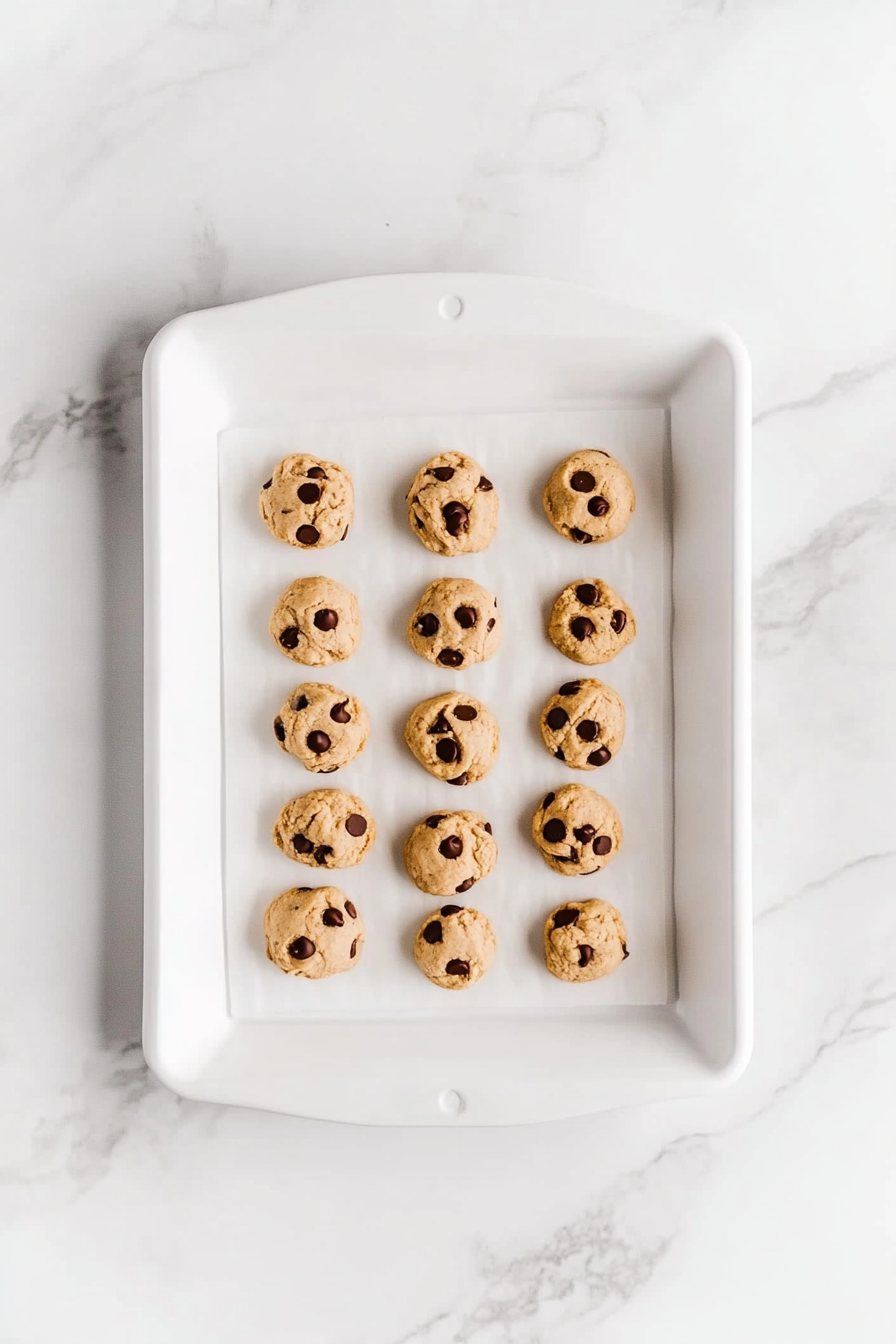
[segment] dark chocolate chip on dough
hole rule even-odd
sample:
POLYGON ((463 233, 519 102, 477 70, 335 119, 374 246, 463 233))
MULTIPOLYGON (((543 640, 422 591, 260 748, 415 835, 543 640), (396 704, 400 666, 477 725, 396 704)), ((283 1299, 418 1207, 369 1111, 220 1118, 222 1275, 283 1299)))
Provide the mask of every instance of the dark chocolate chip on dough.
POLYGON ((604 516, 609 510, 609 504, 605 498, 599 495, 592 498, 588 504, 588 511, 590 515, 598 517, 604 516))
POLYGON ((298 497, 303 503, 310 504, 316 503, 320 499, 321 493, 321 486, 308 482, 301 485, 297 490, 298 497))
POLYGON ((582 544, 587 544, 593 542, 593 537, 589 534, 581 529, 577 528, 570 528, 570 536, 576 541, 582 544))
POLYGON ((428 817, 426 820, 426 825, 430 828, 435 829, 439 823, 445 819, 445 814, 436 814, 428 817))
POLYGON ((598 592, 597 588, 594 584, 586 583, 576 586, 576 598, 584 605, 591 606, 596 604, 598 597, 598 592))
POLYGON ((477 718, 477 711, 474 706, 463 704, 458 704, 452 712, 457 719, 461 721, 471 721, 477 718))
POLYGON ((288 627, 283 630, 279 636, 279 642, 283 648, 290 650, 294 649, 298 646, 300 635, 300 630, 296 627, 288 627))
POLYGON ((581 470, 573 473, 570 479, 571 488, 577 492, 582 493, 588 493, 594 490, 596 483, 595 477, 589 472, 581 470))
POLYGON ((333 907, 329 907, 322 913, 322 921, 325 926, 330 927, 340 927, 344 926, 344 917, 341 911, 333 907))
POLYGON ((469 513, 465 506, 458 501, 451 501, 444 506, 442 511, 447 531, 452 536, 458 536, 469 531, 469 513))
POLYGON ((569 716, 564 708, 557 706, 550 710, 546 720, 548 727, 555 731, 562 729, 569 721, 569 716))
POLYGON ((439 852, 445 857, 449 859, 455 859, 459 858, 463 851, 463 842, 459 836, 455 835, 451 835, 442 840, 439 846, 439 852))
POLYGON ((360 837, 366 833, 368 825, 366 818, 359 814, 350 814, 345 823, 345 828, 349 834, 356 838, 360 837))
POLYGON ((300 854, 306 854, 311 853, 314 848, 313 842, 303 835, 295 835, 292 839, 292 845, 295 851, 300 854))
POLYGON ((416 621, 416 628, 421 635, 425 637, 432 637, 437 633, 440 627, 440 623, 437 617, 432 613, 425 613, 416 621))
POLYGON ((440 908, 440 914, 445 917, 461 912, 460 911, 465 907, 454 904, 448 904, 440 908))
POLYGON ((467 961, 459 959, 452 959, 447 962, 445 970, 447 974, 467 978, 470 972, 469 964, 467 961))
POLYGON ((450 733, 451 727, 444 714, 440 712, 436 720, 432 726, 428 731, 429 735, 450 733))
POLYGON ((318 479, 328 479, 323 468, 316 465, 308 470, 307 475, 309 478, 318 479))
POLYGON ((570 624, 570 630, 574 637, 580 642, 582 642, 593 634, 595 629, 593 622, 589 618, 582 616, 574 617, 570 624))
POLYGON ((570 682, 560 686, 558 693, 563 696, 570 696, 577 695, 581 690, 581 684, 578 682, 570 682))
POLYGON ((294 712, 299 712, 307 707, 309 703, 308 698, 303 694, 295 699, 291 706, 294 712))
POLYGON ((593 741, 598 736, 599 726, 592 720, 584 719, 576 727, 576 732, 579 738, 586 742, 593 741))
POLYGON ((298 528, 296 534, 296 538, 302 545, 309 546, 313 546, 317 544, 320 539, 320 534, 317 528, 311 525, 306 524, 298 528))
POLYGON ((344 907, 346 911, 352 919, 357 919, 357 910, 353 903, 350 900, 346 899, 344 903, 344 907))
POLYGON ((627 619, 625 612, 617 609, 613 613, 610 624, 612 629, 617 633, 621 633, 625 627, 627 619))
POLYGON ((450 764, 456 761, 460 758, 461 753, 459 745, 451 738, 443 738, 437 745, 436 750, 436 754, 439 759, 446 764, 450 764))
POLYGON ((423 937, 426 942, 430 944, 434 944, 442 942, 443 935, 441 923, 436 919, 427 924, 423 931, 423 937))
POLYGON ((490 491, 494 489, 492 482, 483 475, 480 480, 477 486, 477 490, 484 491, 490 491))
POLYGON ((440 650, 438 657, 438 661, 445 666, 454 667, 458 667, 462 665, 464 661, 464 655, 461 651, 448 648, 440 650))
POLYGON ((565 927, 576 923, 580 912, 577 908, 565 908, 556 912, 553 921, 553 927, 558 928, 565 927))
POLYGON ((313 956, 316 950, 314 942, 309 938, 302 936, 290 943, 287 950, 290 957, 294 960, 305 960, 313 956))
POLYGON ((584 967, 590 964, 594 956, 594 950, 590 945, 584 944, 579 946, 579 966, 584 967))
POLYGON ((604 856, 610 853, 612 846, 612 839, 608 836, 603 835, 598 837, 593 841, 592 848, 594 853, 599 856, 604 856))
POLYGON ((476 879, 474 877, 470 877, 457 886, 455 890, 459 894, 466 892, 475 884, 476 879))
POLYGON ((563 841, 566 835, 566 827, 563 821, 558 818, 552 818, 544 824, 542 833, 545 840, 549 843, 555 844, 563 841))
POLYGON ((477 612, 473 607, 467 606, 460 606, 455 610, 454 615, 459 625, 464 629, 470 629, 476 624, 477 616, 477 612))
POLYGON ((330 711, 330 717, 334 722, 342 724, 349 722, 352 718, 346 707, 348 702, 347 700, 333 706, 330 711))
POLYGON ((611 758, 611 753, 605 745, 590 753, 587 759, 589 764, 598 767, 605 765, 611 758))
POLYGON ((334 609, 325 608, 318 611, 314 616, 313 623, 316 628, 322 631, 331 631, 337 627, 339 620, 338 614, 334 609))
POLYGON ((314 731, 306 738, 306 743, 310 751, 318 755, 325 753, 331 746, 331 740, 327 734, 321 731, 314 731))
POLYGON ((440 482, 445 482, 451 479, 455 473, 455 469, 450 466, 443 466, 432 469, 432 473, 440 482))
POLYGON ((277 717, 274 721, 273 727, 275 735, 281 743, 285 742, 286 734, 285 727, 281 718, 277 717))

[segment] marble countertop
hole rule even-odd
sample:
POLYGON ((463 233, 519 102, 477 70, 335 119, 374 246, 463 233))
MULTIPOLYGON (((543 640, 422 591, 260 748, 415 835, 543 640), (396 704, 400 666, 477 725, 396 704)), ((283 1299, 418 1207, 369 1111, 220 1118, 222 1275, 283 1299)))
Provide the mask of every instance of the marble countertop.
POLYGON ((896 548, 896 12, 888 0, 678 0, 403 3, 399 0, 89 0, 29 5, 3 7, 0 161, 3 289, 0 474, 2 1034, 2 1343, 222 1344, 756 1344, 886 1344, 896 1336, 896 918, 893 801, 896 548), (331 1125, 180 1101, 150 1076, 141 1055, 141 358, 150 335, 177 312, 350 275, 427 269, 497 270, 577 280, 625 302, 725 320, 746 340, 755 373, 755 1056, 743 1080, 716 1097, 509 1131, 391 1131, 331 1125))

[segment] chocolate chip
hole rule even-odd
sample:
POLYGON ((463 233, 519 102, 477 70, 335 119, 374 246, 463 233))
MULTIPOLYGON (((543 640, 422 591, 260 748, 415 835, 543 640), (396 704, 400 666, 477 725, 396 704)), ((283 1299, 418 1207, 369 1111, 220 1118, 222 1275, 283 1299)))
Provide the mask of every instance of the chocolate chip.
POLYGON ((350 958, 354 958, 356 954, 357 948, 357 939, 354 939, 351 945, 350 950, 350 958))
POLYGON ((334 773, 338 771, 339 767, 338 765, 336 765, 323 769, 318 770, 316 773, 320 773, 325 774, 334 773))
POLYGON ((428 731, 429 735, 449 733, 451 731, 451 727, 444 714, 440 712, 436 720, 432 726, 428 731))
POLYGON ((476 879, 474 877, 470 877, 455 888, 457 894, 463 893, 470 889, 475 883, 476 879))
POLYGON ((577 682, 570 682, 560 686, 558 693, 563 696, 572 696, 578 694, 581 690, 581 683, 577 682))
POLYGON ((435 814, 428 817, 425 824, 430 828, 435 829, 440 822, 446 819, 445 814, 435 814))
MULTIPOLYGON (((299 887, 295 889, 298 892, 308 892, 312 890, 312 888, 308 886, 303 887, 299 887)), ((299 907, 295 905, 294 909, 298 909, 299 907)))
POLYGON ((315 754, 320 755, 330 749, 331 744, 331 740, 327 734, 321 731, 314 731, 307 736, 306 743, 307 747, 315 754))
POLYGON ((296 939, 289 945, 287 950, 290 957, 295 960, 304 960, 309 958, 314 955, 316 948, 314 942, 308 938, 303 936, 296 939))
POLYGON ((455 473, 455 468, 448 466, 443 466, 432 469, 432 473, 440 482, 445 482, 451 479, 455 473))
POLYGON ((584 967, 590 964, 594 956, 594 950, 590 945, 584 944, 579 946, 579 963, 580 967, 584 967))
POLYGON ((322 913, 322 921, 325 926, 332 927, 342 927, 344 924, 344 917, 341 911, 333 907, 329 907, 322 913))
POLYGON ((365 834, 368 826, 366 818, 359 814, 354 813, 349 815, 344 824, 347 831, 351 836, 357 838, 365 834))
POLYGON ((433 920, 426 925, 423 931, 423 938, 429 944, 436 944, 442 942, 442 924, 437 920, 433 920))
POLYGON ((333 854, 333 850, 331 846, 325 845, 319 845, 314 852, 314 858, 316 863, 321 864, 325 862, 327 857, 333 854))
POLYGON ((627 945, 624 941, 622 944, 623 952, 623 960, 627 959, 630 955, 627 947, 627 945))
POLYGON ((566 863, 575 862, 578 856, 574 849, 570 855, 551 855, 552 859, 556 862, 566 863))
POLYGON ((464 629, 472 628, 475 624, 477 619, 477 612, 473 607, 467 606, 461 606, 455 610, 454 615, 459 625, 464 629))
POLYGON ((627 619, 625 611, 620 610, 614 610, 610 624, 615 633, 621 633, 625 627, 627 619))
POLYGON ((453 714, 458 720, 466 722, 476 720, 478 712, 474 706, 463 704, 459 704, 452 710, 453 714))
POLYGON ((439 852, 448 859, 457 859, 463 853, 463 843, 460 837, 456 835, 451 835, 442 840, 439 846, 439 852))
POLYGON ((554 800, 556 796, 554 792, 550 792, 544 797, 542 805, 543 808, 547 808, 554 800))
POLYGON ((338 614, 335 610, 326 608, 318 611, 313 618, 313 623, 315 627, 322 631, 329 631, 335 629, 338 624, 339 619, 338 614))
POLYGON ((342 724, 348 723, 351 719, 351 715, 346 708, 348 699, 338 703, 331 708, 329 715, 332 721, 342 724))
POLYGON ((588 504, 588 511, 590 515, 598 517, 604 516, 609 510, 610 506, 606 499, 599 495, 592 498, 588 504))
POLYGON ((461 753, 458 745, 452 738, 444 738, 437 744, 436 751, 437 758, 445 763, 449 764, 459 760, 461 753))
POLYGON ((576 727, 576 733, 581 740, 588 742, 594 741, 598 734, 599 726, 593 721, 587 719, 581 721, 576 727))
POLYGON ((458 501, 452 501, 445 505, 442 511, 447 531, 452 536, 456 537, 469 530, 469 513, 465 506, 458 501))
POLYGON ((556 912, 553 919, 553 927, 558 928, 576 924, 580 912, 578 908, 564 908, 556 912))
POLYGON ((487 632, 490 632, 495 626, 496 622, 495 618, 490 618, 487 624, 487 632))
POLYGON ((424 522, 419 516, 415 514, 414 517, 416 525, 418 529, 423 529, 424 526, 424 522))
POLYGON ((611 753, 606 746, 602 746, 590 754, 587 759, 589 764, 598 767, 605 765, 611 758, 611 753))
POLYGON ((273 484, 272 478, 265 482, 262 488, 266 490, 270 488, 273 484))
POLYGON ((313 842, 302 835, 295 835, 292 839, 292 845, 296 852, 300 854, 309 854, 314 848, 313 842))
POLYGON ((295 649, 299 642, 300 632, 297 627, 288 627, 283 630, 279 636, 279 642, 283 648, 290 650, 295 649))
POLYGON ((428 638, 434 636, 438 631, 440 627, 440 623, 437 617, 431 613, 425 613, 416 621, 416 629, 423 636, 428 638))
POLYGON ((344 907, 346 911, 352 919, 357 919, 357 910, 354 903, 347 899, 344 902, 344 907))
POLYGON ((582 845, 586 845, 591 841, 595 834, 595 827, 587 824, 574 829, 574 836, 582 845))
POLYGON ((591 535, 579 528, 570 528, 570 536, 576 541, 582 544, 592 543, 593 539, 591 535))
POLYGON ((468 962, 460 959, 450 959, 445 968, 446 974, 454 976, 465 977, 469 977, 470 970, 468 962))
POLYGON ((318 485, 311 483, 305 483, 298 488, 297 494, 300 501, 306 504, 312 504, 317 502, 320 498, 322 491, 318 485))
POLYGON ((557 748, 554 753, 555 758, 565 762, 565 755, 561 748, 557 748))
POLYGON ((308 706, 309 702, 308 698, 303 694, 298 696, 291 706, 294 712, 299 712, 308 706))
POLYGON ((446 782, 452 785, 463 786, 467 785, 469 777, 467 772, 465 772, 457 777, 447 780, 446 782))
POLYGON ((440 914, 446 917, 460 912, 465 907, 455 904, 448 904, 440 908, 440 914))
POLYGON ((588 493, 594 490, 596 484, 595 477, 589 472, 582 470, 574 472, 570 479, 570 487, 577 492, 584 493, 588 493))
POLYGON ((594 584, 588 583, 584 583, 576 586, 576 598, 584 605, 590 606, 595 605, 598 599, 598 589, 594 584))
POLYGON ((477 490, 486 492, 494 489, 493 485, 491 481, 483 475, 480 480, 477 486, 477 490))
POLYGON ((566 835, 566 825, 558 818, 552 818, 544 824, 542 832, 544 839, 548 842, 554 844, 563 841, 566 835))
POLYGON ((309 546, 313 546, 317 544, 320 538, 320 533, 313 525, 303 525, 297 529, 296 538, 302 545, 309 546))
POLYGON ((441 650, 438 656, 438 662, 446 666, 453 667, 458 667, 463 664, 464 658, 463 653, 457 650, 447 648, 441 650))
POLYGON ((484 830, 490 835, 493 833, 491 824, 488 822, 484 822, 484 830))
POLYGON ((310 468, 306 474, 309 478, 318 479, 328 479, 324 470, 318 466, 310 468))
POLYGON ((594 633, 595 627, 591 620, 586 617, 580 616, 574 618, 570 623, 570 629, 572 634, 579 642, 583 641, 594 633))
POLYGON ((274 721, 273 726, 276 738, 282 743, 285 742, 286 732, 282 719, 278 716, 274 721))
POLYGON ((546 720, 548 727, 555 731, 562 729, 569 721, 569 716, 565 709, 561 707, 555 707, 549 711, 546 720))
POLYGON ((610 837, 603 835, 598 837, 593 841, 592 848, 594 853, 599 856, 604 856, 610 853, 612 846, 612 841, 610 837))
POLYGON ((347 537, 349 533, 350 525, 347 525, 339 541, 344 541, 347 537))

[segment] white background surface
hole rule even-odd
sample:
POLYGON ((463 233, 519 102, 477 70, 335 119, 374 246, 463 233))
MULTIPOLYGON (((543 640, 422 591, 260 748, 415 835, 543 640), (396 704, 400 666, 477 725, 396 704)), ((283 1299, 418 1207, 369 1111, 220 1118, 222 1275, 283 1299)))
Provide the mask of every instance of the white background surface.
POLYGON ((4 119, 0 126, 3 482, 0 517, 2 968, 3 1344, 194 1341, 332 1344, 635 1344, 659 1338, 671 1344, 888 1344, 894 1334, 896 842, 893 819, 896 483, 893 462, 896 380, 896 15, 887 0, 773 0, 422 4, 246 0, 13 4, 3 7, 4 119), (415 1133, 344 1128, 179 1102, 147 1076, 139 1051, 141 735, 139 365, 147 337, 179 310, 359 273, 443 267, 528 272, 582 281, 630 303, 728 320, 749 345, 755 369, 755 802, 757 1045, 747 1076, 722 1096, 517 1131, 415 1133))
POLYGON ((670 534, 665 497, 666 415, 661 409, 636 410, 313 422, 288 432, 232 430, 219 437, 227 968, 231 1011, 237 1019, 301 1020, 307 1017, 450 1016, 591 1008, 596 1004, 665 1004, 674 964, 666 938, 671 917, 671 819, 670 534), (472 993, 445 993, 422 978, 410 955, 416 930, 442 899, 420 893, 405 872, 402 846, 412 827, 430 812, 477 809, 492 823, 500 854, 495 871, 465 898, 491 918, 500 944, 494 967, 472 993), (351 974, 308 983, 278 973, 265 958, 261 924, 265 905, 285 888, 326 882, 339 886, 357 905, 368 928, 363 958, 351 974), (471 455, 493 482, 501 500, 496 536, 485 552, 451 559, 434 555, 415 540, 408 525, 405 497, 417 470, 429 457, 450 447, 471 455), (282 455, 306 450, 347 467, 355 483, 356 517, 345 544, 306 553, 273 540, 258 516, 258 490, 282 455), (587 444, 605 445, 623 460, 634 482, 638 506, 626 533, 611 544, 580 548, 553 532, 541 505, 542 486, 559 460, 587 444), (490 661, 457 671, 432 666, 410 650, 404 628, 425 585, 442 576, 472 577, 497 596, 505 630, 502 647, 490 661), (454 689, 471 693, 493 710, 501 732, 498 760, 484 780, 459 789, 429 776, 410 754, 402 735, 409 711, 423 699, 454 689), (287 799, 314 787, 349 789, 367 801, 378 824, 378 840, 362 865, 327 875, 288 859, 271 843, 270 827, 287 799), (294 577, 326 573, 357 593, 362 613, 362 643, 351 660, 316 670, 285 659, 267 632, 270 612, 282 590, 294 577), (368 748, 336 775, 313 775, 277 747, 272 718, 299 682, 326 682, 361 698, 372 721, 368 748), (568 878, 549 870, 529 837, 532 813, 547 791, 575 781, 606 795, 620 813, 624 835, 620 854, 594 878, 568 878), (614 760, 598 771, 575 771, 551 759, 542 741, 537 714, 558 686, 581 675, 602 678, 622 695, 627 711, 625 743, 614 760), (541 934, 547 912, 566 899, 606 898, 623 912, 632 954, 615 975, 585 987, 564 985, 545 972, 541 934), (545 637, 546 613, 567 583, 596 577, 604 578, 636 612, 637 638, 613 660, 591 669, 564 657, 545 637))

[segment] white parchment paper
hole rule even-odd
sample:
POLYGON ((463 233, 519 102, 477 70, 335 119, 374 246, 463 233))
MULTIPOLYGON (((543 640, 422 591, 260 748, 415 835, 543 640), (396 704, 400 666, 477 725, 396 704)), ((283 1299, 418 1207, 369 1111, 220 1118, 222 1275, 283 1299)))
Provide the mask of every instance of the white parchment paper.
POLYGON ((276 432, 237 428, 222 435, 219 444, 223 669, 225 924, 231 1013, 241 1019, 472 1015, 665 1003, 673 993, 671 882, 671 778, 670 545, 665 482, 666 424, 663 410, 598 410, 590 412, 312 422, 276 432), (487 912, 498 934, 498 953, 490 974, 464 994, 433 987, 417 970, 410 951, 420 922, 442 902, 418 891, 403 869, 402 846, 413 824, 432 811, 478 809, 492 824, 500 855, 495 871, 466 894, 466 902, 487 912), (363 959, 353 971, 316 984, 285 976, 265 958, 262 919, 267 902, 290 886, 337 885, 358 905, 368 929, 363 959), (410 534, 403 499, 418 466, 436 452, 452 447, 475 456, 501 496, 499 531, 487 552, 452 560, 432 555, 410 534), (355 479, 356 519, 346 542, 318 553, 301 552, 269 536, 257 512, 258 491, 281 456, 301 449, 341 462, 355 479), (540 493, 553 466, 576 447, 601 446, 621 458, 635 481, 638 509, 625 535, 610 544, 579 547, 556 535, 544 516, 540 493), (413 654, 405 639, 405 623, 423 586, 439 576, 470 576, 496 593, 503 614, 505 643, 493 661, 458 672, 434 667, 413 654), (431 778, 402 742, 405 717, 417 701, 454 687, 471 691, 494 711, 501 729, 500 761, 484 781, 460 789, 431 778), (274 846, 269 832, 280 807, 291 797, 317 787, 342 787, 363 797, 377 819, 378 841, 361 866, 328 875, 288 859, 274 846), (364 638, 351 661, 307 670, 281 654, 268 633, 269 614, 283 587, 300 575, 328 574, 353 590, 360 600, 364 638), (293 687, 307 680, 328 682, 362 697, 373 728, 365 753, 334 775, 314 776, 277 747, 271 721, 293 687), (594 788, 615 803, 624 826, 624 847, 605 871, 588 877, 565 877, 548 870, 531 843, 531 813, 545 792, 573 780, 594 788), (594 772, 573 771, 547 754, 538 729, 538 714, 549 694, 577 675, 596 675, 621 693, 627 713, 625 745, 610 764, 594 772), (627 926, 631 956, 613 976, 587 985, 565 985, 549 975, 544 966, 541 929, 550 907, 571 898, 601 897, 619 906, 627 926), (570 581, 598 577, 608 580, 636 612, 638 638, 612 662, 589 670, 563 657, 545 637, 545 619, 555 596, 570 581))

